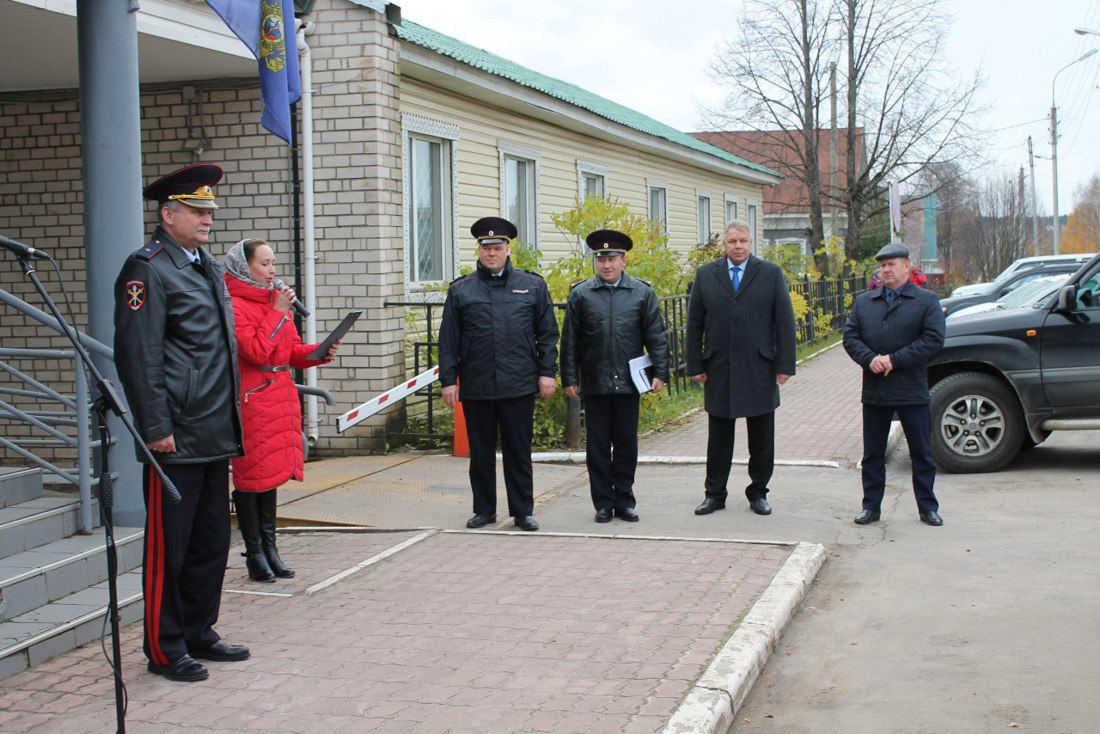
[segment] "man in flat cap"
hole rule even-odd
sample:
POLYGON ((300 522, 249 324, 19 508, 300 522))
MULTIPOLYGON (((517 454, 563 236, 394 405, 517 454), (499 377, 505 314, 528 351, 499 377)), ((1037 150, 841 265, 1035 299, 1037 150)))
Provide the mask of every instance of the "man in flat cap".
POLYGON ((859 295, 843 328, 843 344, 850 357, 863 368, 863 435, 864 451, 862 461, 863 505, 854 522, 863 525, 879 521, 885 488, 885 451, 892 416, 897 413, 906 437, 912 464, 912 479, 920 520, 931 526, 943 525, 933 488, 936 472, 931 450, 930 400, 926 365, 943 347, 945 335, 945 318, 937 295, 910 282, 909 250, 901 243, 890 243, 877 252, 883 286, 859 295))
POLYGON ((607 523, 615 516, 631 523, 639 520, 633 488, 638 455, 637 436, 640 397, 632 379, 629 361, 648 353, 652 362, 651 390, 659 393, 667 381, 669 369, 667 336, 656 295, 649 283, 626 274, 627 255, 633 244, 628 234, 604 228, 588 235, 586 242, 595 259, 596 276, 571 286, 562 333, 561 366, 563 390, 571 400, 583 394, 585 414, 587 467, 596 523, 607 523))
POLYGON ((473 514, 466 527, 477 529, 496 522, 496 444, 500 438, 509 515, 520 530, 535 531, 539 527, 534 517, 531 449, 535 395, 548 399, 555 391, 558 327, 547 285, 539 275, 512 266, 508 253, 510 241, 518 234, 513 223, 498 217, 486 217, 475 221, 470 231, 478 243, 476 271, 452 281, 448 289, 439 336, 439 368, 444 402, 452 408, 462 401, 470 450, 469 476, 473 495, 473 514))
POLYGON ((751 511, 766 516, 773 510, 766 499, 774 469, 775 411, 780 405, 780 388, 795 372, 796 326, 788 288, 779 266, 752 256, 753 235, 747 222, 733 219, 725 228, 723 237, 724 257, 698 267, 690 294, 686 334, 687 373, 705 387, 705 408, 709 419, 704 501, 694 511, 698 516, 724 509, 733 454, 736 418, 744 418, 747 429, 749 456, 748 471, 750 482, 745 491, 751 511))
POLYGON ((115 284, 115 362, 137 429, 181 495, 181 503, 170 502, 156 473, 146 466, 144 488, 147 514, 143 573, 145 649, 149 671, 177 681, 197 681, 208 677, 207 668, 197 660, 234 661, 248 658, 248 648, 224 642, 215 631, 230 540, 228 473, 230 459, 243 454, 236 349, 231 303, 219 264, 205 249, 217 205, 212 188, 222 177, 221 167, 201 163, 173 172, 145 188, 143 197, 157 202, 158 224, 149 242, 128 257, 115 284))

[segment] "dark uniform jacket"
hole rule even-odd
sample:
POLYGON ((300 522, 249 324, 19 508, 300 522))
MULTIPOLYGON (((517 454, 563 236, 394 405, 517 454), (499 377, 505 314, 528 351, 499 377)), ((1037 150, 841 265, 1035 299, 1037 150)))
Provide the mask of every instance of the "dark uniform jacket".
POLYGON ((776 374, 795 375, 796 326, 788 289, 780 267, 751 255, 746 261, 738 292, 734 293, 728 270, 728 259, 724 257, 698 267, 690 295, 686 333, 686 362, 689 375, 705 373, 709 376, 704 386, 706 411, 713 416, 727 419, 763 415, 774 411, 780 403, 776 374))
POLYGON ((893 303, 887 307, 882 287, 859 295, 843 328, 843 344, 850 357, 863 368, 862 402, 875 405, 898 405, 927 404, 929 400, 927 362, 943 348, 945 336, 945 318, 937 294, 906 282, 898 291, 893 303), (890 356, 894 369, 886 376, 870 372, 870 362, 879 354, 890 356))
POLYGON ((439 336, 440 384, 446 388, 459 382, 461 400, 494 400, 524 396, 538 392, 538 377, 553 377, 556 373, 558 328, 553 306, 546 283, 539 275, 512 267, 509 258, 500 276, 495 278, 478 262, 476 271, 452 282, 447 293, 439 336))
POLYGON ((563 386, 580 385, 586 394, 638 394, 629 373, 628 361, 648 351, 653 363, 653 375, 667 382, 669 373, 667 336, 656 295, 648 283, 630 276, 624 272, 617 286, 609 286, 597 276, 574 285, 570 293, 562 332, 561 369, 563 386))
POLYGON ((162 463, 201 463, 240 456, 243 452, 236 347, 232 307, 221 266, 200 247, 202 266, 195 265, 165 231, 158 227, 149 243, 126 259, 115 285, 115 329, 114 354, 117 371, 139 432, 147 443, 174 435, 176 452, 156 455, 162 463))

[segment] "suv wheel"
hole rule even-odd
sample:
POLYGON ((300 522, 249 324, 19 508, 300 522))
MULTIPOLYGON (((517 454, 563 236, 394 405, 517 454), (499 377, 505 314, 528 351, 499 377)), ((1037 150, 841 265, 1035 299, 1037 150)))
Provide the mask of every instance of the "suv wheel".
POLYGON ((1025 433, 1022 410, 1014 391, 994 377, 983 373, 967 372, 952 375, 934 385, 931 391, 932 451, 937 464, 953 473, 972 473, 997 471, 1009 463, 1021 449, 1025 433))

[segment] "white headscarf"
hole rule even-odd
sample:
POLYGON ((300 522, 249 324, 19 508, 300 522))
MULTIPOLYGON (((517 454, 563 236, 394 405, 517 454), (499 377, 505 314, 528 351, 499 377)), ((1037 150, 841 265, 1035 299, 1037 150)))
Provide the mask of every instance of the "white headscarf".
POLYGON ((269 289, 273 287, 256 281, 252 278, 245 251, 245 245, 249 243, 262 243, 266 244, 266 240, 246 239, 240 241, 230 248, 224 258, 224 266, 227 273, 241 281, 258 288, 269 289))

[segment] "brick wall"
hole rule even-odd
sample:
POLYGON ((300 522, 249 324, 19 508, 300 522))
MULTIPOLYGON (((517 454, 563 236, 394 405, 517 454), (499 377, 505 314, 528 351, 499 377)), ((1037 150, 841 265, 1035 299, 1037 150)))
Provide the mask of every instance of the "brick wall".
MULTIPOLYGON (((313 51, 315 211, 318 336, 323 336, 352 308, 366 312, 346 341, 339 362, 319 370, 319 384, 333 391, 337 404, 329 409, 321 403, 319 453, 358 452, 383 448, 386 421, 403 421, 400 412, 378 416, 340 437, 335 432, 335 415, 391 386, 404 375, 404 312, 381 304, 403 297, 400 128, 397 98, 397 42, 389 37, 383 16, 340 0, 320 0, 310 17, 318 30, 307 39, 313 51)), ((143 175, 146 182, 195 160, 222 164, 227 174, 217 191, 221 208, 217 213, 210 251, 219 258, 233 243, 247 236, 271 240, 280 258, 285 279, 292 280, 291 182, 288 147, 259 127, 259 88, 237 80, 228 83, 197 80, 194 85, 209 145, 197 159, 180 147, 187 136, 187 111, 181 84, 141 94, 143 175)), ((27 94, 0 104, 0 233, 49 250, 58 261, 71 298, 78 328, 86 327, 79 112, 74 89, 69 99, 52 92, 47 103, 27 94)), ((64 347, 64 341, 29 319, 0 304, 0 343, 5 347, 64 347)), ((72 363, 23 361, 14 363, 60 392, 72 391, 72 363)), ((13 260, 0 260, 0 288, 42 307, 13 260)), ((0 424, 5 437, 30 434, 9 424, 0 424)), ((15 464, 24 460, 0 449, 0 462, 15 464)), ((147 230, 155 224, 153 205, 145 203, 147 230)), ((16 386, 10 375, 0 374, 0 387, 16 386)), ((52 275, 46 284, 58 294, 52 275)))

